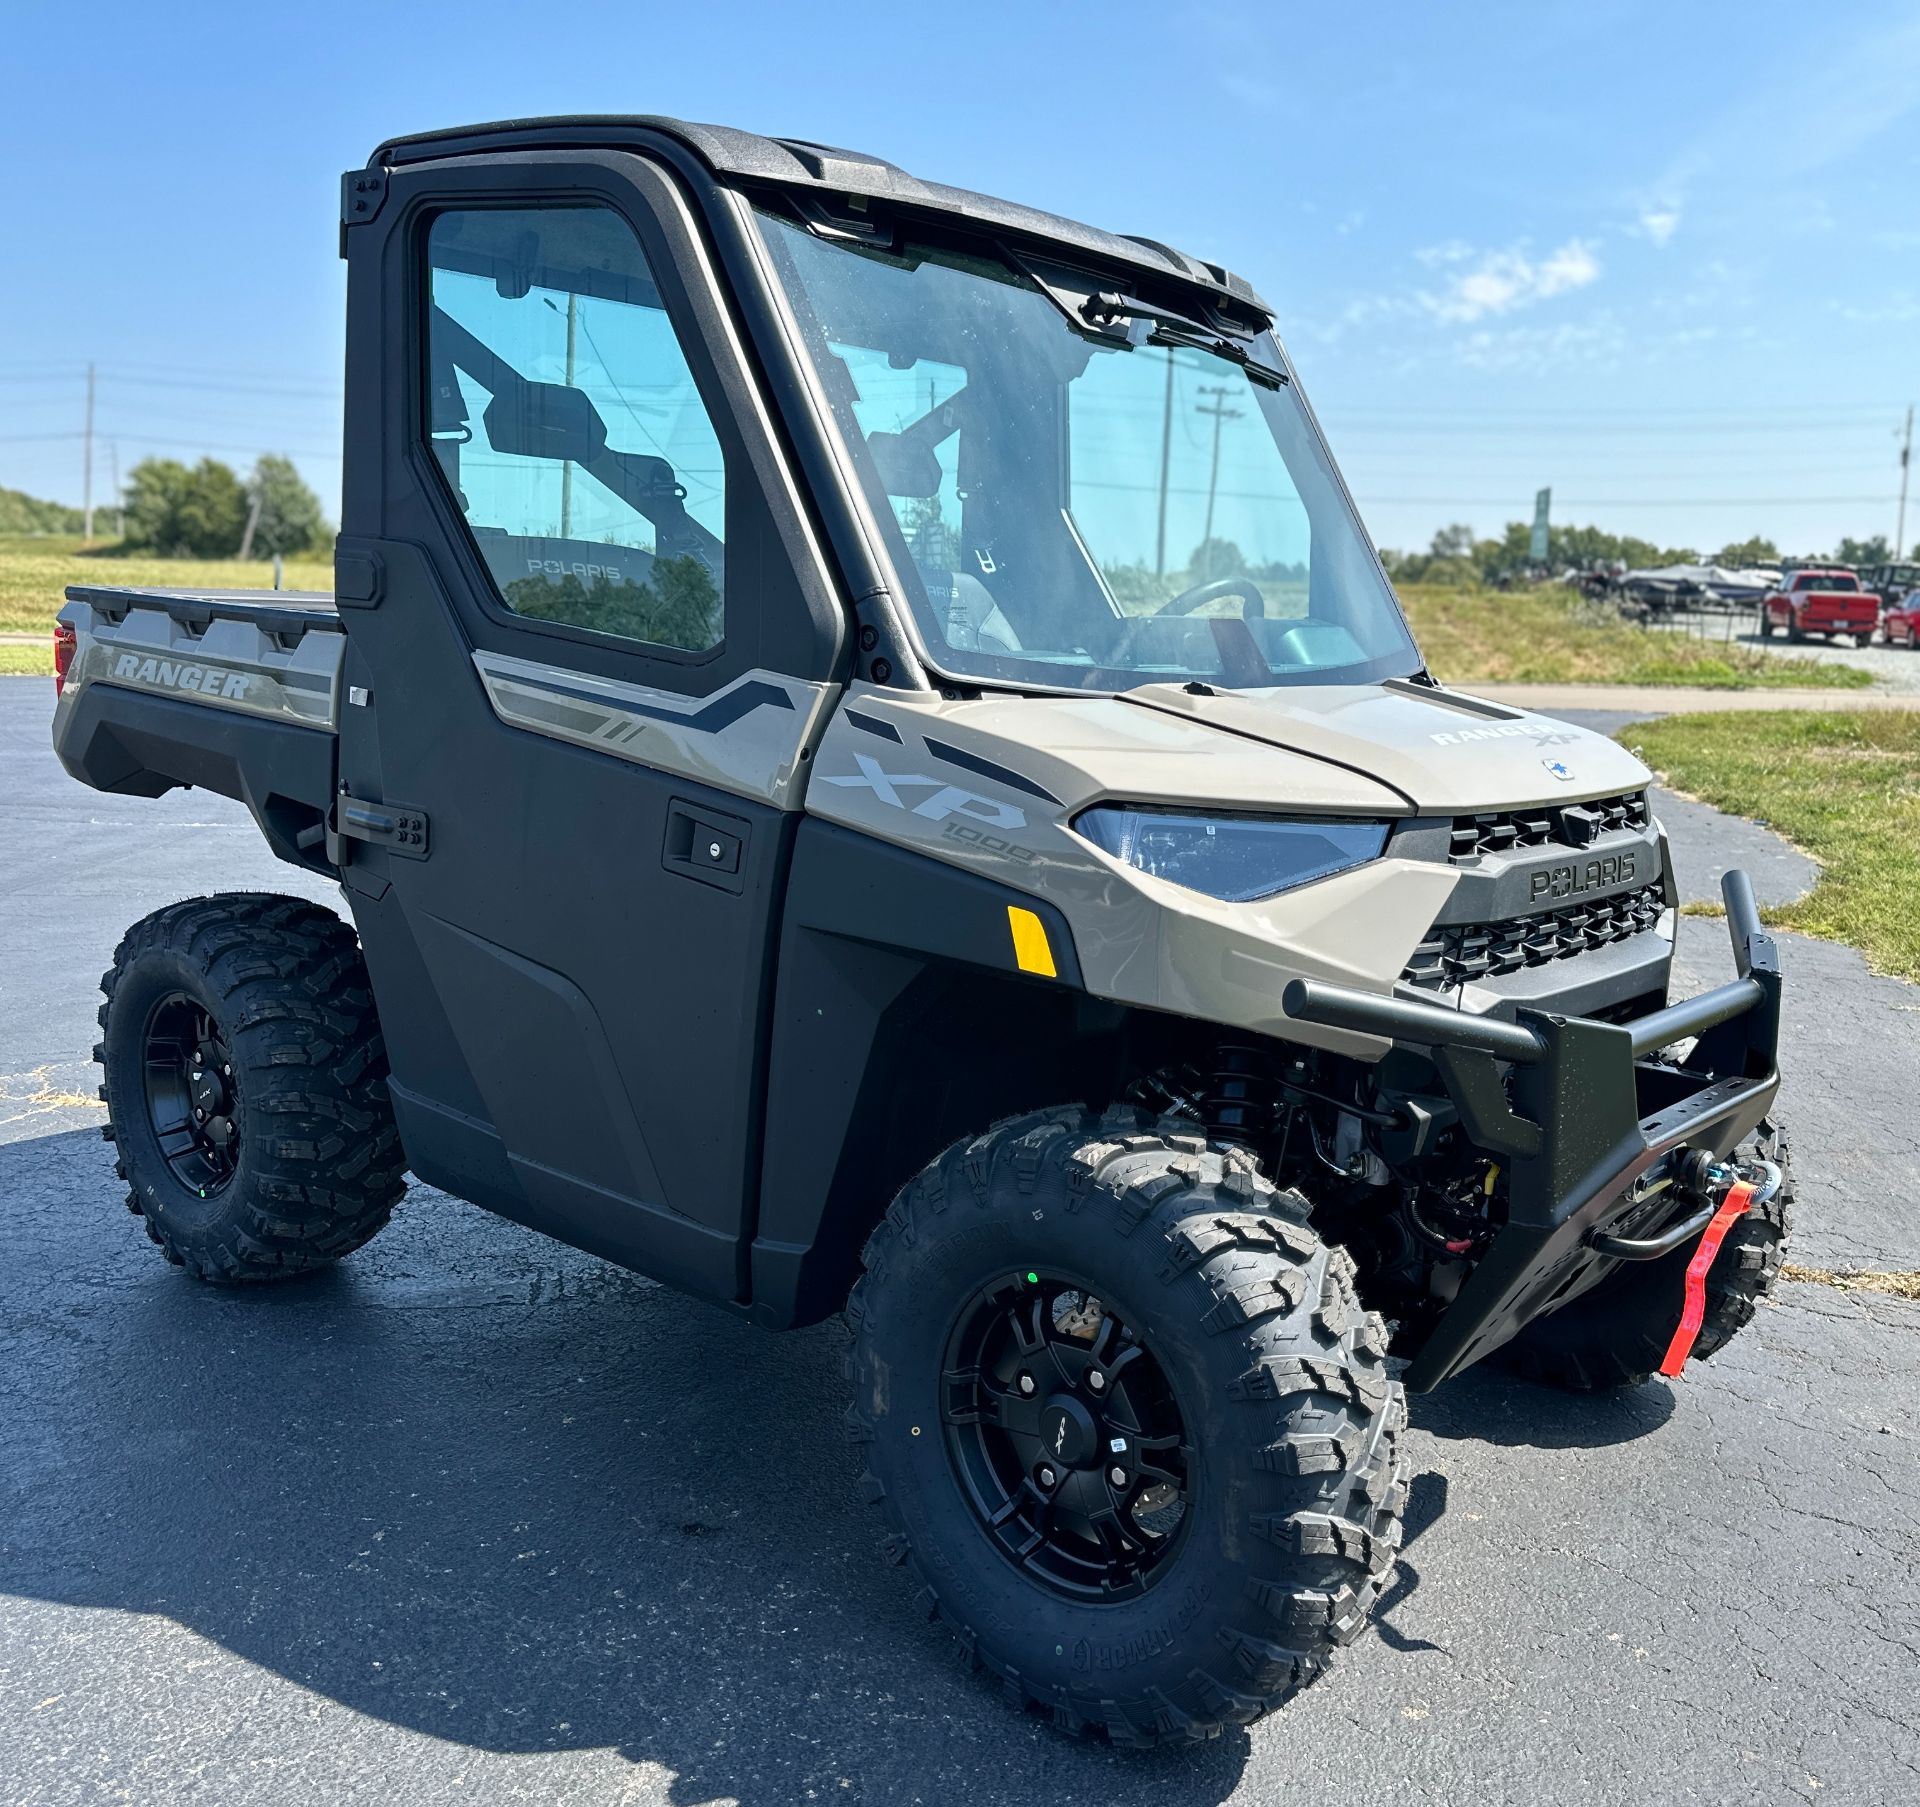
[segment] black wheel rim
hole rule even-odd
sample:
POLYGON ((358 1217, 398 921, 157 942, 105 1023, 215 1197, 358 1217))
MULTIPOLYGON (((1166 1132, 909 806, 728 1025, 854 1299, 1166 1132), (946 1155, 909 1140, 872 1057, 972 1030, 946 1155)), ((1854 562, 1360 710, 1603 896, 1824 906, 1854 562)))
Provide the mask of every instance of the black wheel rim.
POLYGON ((1030 1271, 992 1283, 964 1306, 949 1339, 942 1378, 942 1428, 956 1475, 985 1531, 1007 1559, 1045 1588, 1075 1600, 1114 1601, 1141 1593, 1163 1575, 1191 1520, 1192 1451, 1174 1390, 1142 1336, 1088 1282, 1030 1271))
POLYGON ((240 1153, 232 1058, 213 1016, 186 995, 174 992, 159 1002, 149 1016, 144 1045, 144 1094, 149 1123, 161 1153, 174 1177, 198 1197, 209 1197, 232 1181, 240 1153))

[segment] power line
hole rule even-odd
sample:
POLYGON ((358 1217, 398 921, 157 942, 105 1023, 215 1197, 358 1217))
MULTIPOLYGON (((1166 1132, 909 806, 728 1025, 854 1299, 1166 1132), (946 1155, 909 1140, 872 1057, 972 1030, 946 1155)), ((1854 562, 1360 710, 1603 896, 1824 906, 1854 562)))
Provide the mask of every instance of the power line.
MULTIPOLYGON (((1862 496, 1804 495, 1785 497, 1560 497, 1556 491, 1556 501, 1565 508, 1674 507, 1776 508, 1831 505, 1885 506, 1893 499, 1887 494, 1862 496)), ((1364 506, 1522 507, 1514 494, 1497 497, 1365 496, 1355 498, 1364 506)))
MULTIPOLYGON (((278 397, 326 399, 340 396, 341 385, 270 380, 257 381, 131 374, 121 366, 111 366, 100 372, 102 379, 112 384, 148 388, 190 389, 196 392, 249 394, 278 397)), ((65 386, 85 380, 84 367, 69 372, 0 374, 0 384, 65 386)))
POLYGON ((209 442, 181 436, 116 432, 115 438, 137 444, 156 445, 195 451, 220 451, 258 455, 264 450, 284 455, 339 460, 341 456, 340 449, 291 446, 265 439, 249 443, 227 442, 209 442))
MULTIPOLYGON (((1893 499, 1890 494, 1864 495, 1802 494, 1788 497, 1692 496, 1631 497, 1596 495, 1562 497, 1557 488, 1555 501, 1578 507, 1658 506, 1737 507, 1771 507, 1832 504, 1889 505, 1893 499)), ((1462 507, 1523 506, 1525 499, 1516 492, 1481 496, 1381 495, 1359 491, 1356 498, 1366 505, 1420 505, 1462 507)), ((1268 491, 1242 491, 1215 488, 1218 498, 1302 508, 1306 505, 1297 494, 1268 491)), ((1152 484, 1076 478, 1074 488, 1146 495, 1154 492, 1152 484)), ((1193 497, 1208 493, 1198 486, 1172 486, 1170 494, 1193 497)))
MULTIPOLYGON (((1750 469, 1760 476, 1885 476, 1885 455, 1871 459, 1823 459, 1810 465, 1783 465, 1772 459, 1733 459, 1705 456, 1690 465, 1651 470, 1643 456, 1610 459, 1552 451, 1554 469, 1613 476, 1623 470, 1646 480, 1685 480, 1706 470, 1750 469)), ((1543 459, 1539 453, 1500 453, 1477 458, 1471 453, 1448 458, 1451 476, 1459 476, 1462 467, 1471 467, 1473 482, 1507 482, 1510 477, 1531 489, 1543 459)), ((1435 465, 1431 458, 1405 463, 1389 457, 1358 453, 1343 462, 1349 479, 1359 471, 1371 476, 1430 476, 1435 465)))
POLYGON ((1772 404, 1754 407, 1621 405, 1557 408, 1424 404, 1328 404, 1324 411, 1352 415, 1377 415, 1393 418, 1420 416, 1456 419, 1547 420, 1583 420, 1597 418, 1684 418, 1773 420, 1804 417, 1835 418, 1847 415, 1859 415, 1885 419, 1886 404, 1772 404))
MULTIPOLYGON (((1782 430, 1782 422, 1761 422, 1710 424, 1700 423, 1590 424, 1564 423, 1536 426, 1520 423, 1478 424, 1444 420, 1410 419, 1373 422, 1347 420, 1332 410, 1324 418, 1335 442, 1362 436, 1452 434, 1464 439, 1500 437, 1535 440, 1555 431, 1582 438, 1594 436, 1643 438, 1778 435, 1782 430)), ((1814 437, 1857 435, 1884 432, 1884 413, 1880 422, 1834 423, 1826 427, 1794 425, 1792 435, 1797 443, 1814 437)))
POLYGON ((138 387, 184 389, 207 393, 225 393, 329 400, 338 398, 343 392, 339 385, 238 383, 194 379, 134 376, 115 371, 112 381, 138 387))

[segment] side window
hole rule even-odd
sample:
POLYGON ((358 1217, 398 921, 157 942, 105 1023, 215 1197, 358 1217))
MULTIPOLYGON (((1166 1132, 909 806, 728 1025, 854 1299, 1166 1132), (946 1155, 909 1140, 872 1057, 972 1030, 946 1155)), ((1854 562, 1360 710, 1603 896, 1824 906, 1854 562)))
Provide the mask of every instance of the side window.
POLYGON ((722 450, 633 229, 609 208, 591 207, 449 211, 436 216, 429 230, 428 430, 433 448, 504 603, 518 614, 698 653, 719 646, 724 634, 725 467, 722 450))

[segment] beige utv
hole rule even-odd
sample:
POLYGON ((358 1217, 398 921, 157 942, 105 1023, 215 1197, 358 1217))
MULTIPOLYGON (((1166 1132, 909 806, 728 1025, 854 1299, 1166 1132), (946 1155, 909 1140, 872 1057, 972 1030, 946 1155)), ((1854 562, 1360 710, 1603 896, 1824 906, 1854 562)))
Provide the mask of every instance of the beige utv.
POLYGON ((365 1242, 402 1196, 404 1172, 779 1329, 845 1313, 866 1487, 930 1609, 1016 1699, 1127 1744, 1205 1737, 1283 1701, 1358 1633, 1393 1571, 1403 1505, 1403 1400, 1484 1358, 1577 1387, 1634 1384, 1724 1344, 1776 1271, 1787 1209, 1773 1106, 1779 976, 1743 878, 1727 882, 1735 977, 1699 999, 1668 1001, 1675 891, 1644 768, 1606 738, 1447 689, 1427 672, 1257 294, 1217 264, 913 177, 845 150, 654 119, 524 121, 388 142, 342 188, 349 303, 343 530, 331 596, 77 589, 60 622, 57 750, 81 781, 139 795, 195 784, 244 800, 277 855, 340 884, 342 916, 294 899, 230 894, 176 904, 131 929, 108 976, 99 1058, 127 1200, 168 1259, 217 1283, 296 1276, 365 1242))

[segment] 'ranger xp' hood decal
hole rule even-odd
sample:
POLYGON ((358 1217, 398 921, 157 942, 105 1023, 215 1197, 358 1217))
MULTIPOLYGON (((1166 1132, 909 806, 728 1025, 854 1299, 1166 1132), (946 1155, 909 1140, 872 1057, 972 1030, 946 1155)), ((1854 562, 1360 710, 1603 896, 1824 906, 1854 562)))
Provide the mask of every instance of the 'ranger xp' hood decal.
POLYGON ((1195 694, 1180 685, 1153 685, 1127 692, 1128 701, 1353 769, 1394 788, 1422 813, 1471 813, 1629 792, 1647 784, 1650 775, 1638 759, 1607 737, 1551 718, 1490 704, 1453 700, 1444 690, 1425 695, 1410 686, 1308 686, 1195 694))

